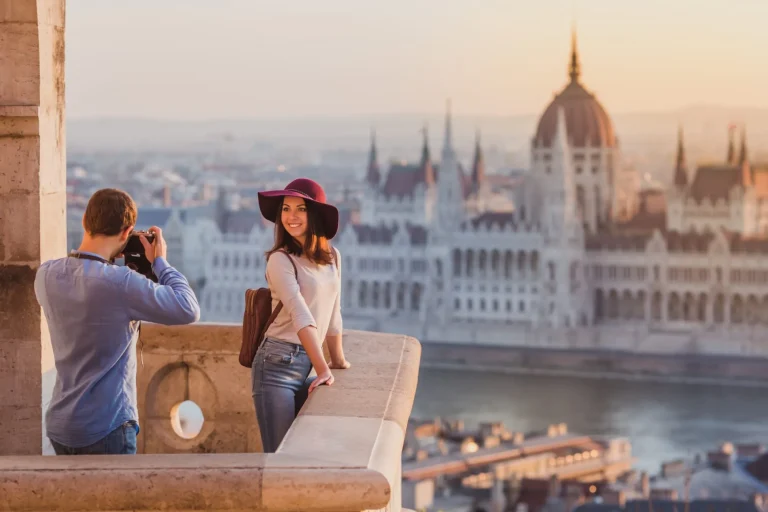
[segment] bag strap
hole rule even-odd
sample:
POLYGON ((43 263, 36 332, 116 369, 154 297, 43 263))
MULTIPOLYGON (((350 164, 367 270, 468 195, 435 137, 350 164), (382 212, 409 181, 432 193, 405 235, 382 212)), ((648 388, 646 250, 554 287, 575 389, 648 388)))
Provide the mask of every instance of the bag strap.
MULTIPOLYGON (((271 325, 274 321, 282 309, 282 301, 279 301, 275 308, 268 319, 266 325, 267 326, 271 325)), ((298 284, 298 271, 295 263, 289 253, 281 249, 275 252, 280 252, 284 253, 289 260, 294 270, 294 274, 298 284)))
POLYGON ((72 258, 96 261, 113 266, 114 262, 113 261, 109 261, 104 258, 97 256, 73 251, 67 256, 72 258))

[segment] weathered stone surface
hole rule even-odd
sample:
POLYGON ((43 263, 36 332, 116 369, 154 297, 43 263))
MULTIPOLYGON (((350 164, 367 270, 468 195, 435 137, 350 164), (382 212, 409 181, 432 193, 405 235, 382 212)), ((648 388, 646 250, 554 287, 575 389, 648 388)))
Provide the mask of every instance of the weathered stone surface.
POLYGON ((9 193, 1 196, 0 207, 0 236, 3 241, 4 252, 2 261, 24 263, 28 264, 32 263, 36 265, 39 261, 40 247, 40 211, 39 198, 37 194, 21 193, 9 193))
POLYGON ((378 418, 354 418, 338 416, 317 416, 303 415, 297 418, 287 435, 279 453, 314 459, 325 459, 336 462, 342 462, 345 466, 356 467, 367 467, 370 459, 370 455, 376 442, 382 421, 378 418))
MULTIPOLYGON (((29 266, 5 264, 0 263, 0 339, 15 340, 40 340, 41 328, 41 312, 34 291, 35 270, 29 266)), ((41 347, 37 346, 37 353, 39 357, 41 347)))
POLYGON ((262 510, 325 511, 357 511, 382 508, 389 502, 391 494, 388 482, 379 472, 365 469, 354 470, 335 468, 327 468, 321 471, 291 468, 279 469, 275 468, 264 472, 262 483, 262 510))
POLYGON ((2 406, 19 406, 28 407, 33 404, 29 403, 27 393, 33 389, 40 389, 40 375, 34 370, 36 361, 40 359, 40 351, 39 340, 0 339, 0 389, 3 393, 2 406))
POLYGON ((393 458, 391 454, 395 452, 402 452, 405 436, 405 432, 397 423, 385 420, 382 423, 369 461, 368 468, 376 471, 383 475, 388 481, 394 493, 392 497, 392 503, 402 503, 401 490, 402 473, 401 468, 401 460, 393 458))
POLYGON ((329 387, 323 387, 317 393, 313 392, 313 396, 307 402, 300 412, 300 416, 305 415, 325 416, 329 415, 349 417, 376 418, 382 418, 387 407, 391 393, 390 391, 371 390, 363 391, 356 389, 346 389, 336 383, 329 387))
MULTIPOLYGON (((1 455, 24 455, 41 452, 41 408, 37 400, 23 405, 0 405, 0 451, 1 455)), ((22 396, 27 396, 26 391, 22 396)), ((38 385, 38 397, 40 389, 38 385)))
POLYGON ((39 189, 39 179, 37 173, 39 166, 39 142, 36 137, 28 137, 12 135, 4 135, 0 132, 0 195, 15 193, 21 193, 36 194, 39 189))
MULTIPOLYGON (((3 78, 0 82, 0 104, 15 105, 40 105, 40 86, 39 33, 36 23, 22 23, 4 22, 0 27, 0 68, 3 78)), ((17 3, 29 3, 24 0, 17 3)))
POLYGON ((40 453, 42 448, 42 401, 49 399, 51 389, 42 389, 42 374, 47 373, 46 385, 52 385, 53 360, 46 326, 34 294, 34 276, 40 262, 64 255, 66 249, 64 90, 64 0, 0 0, 0 137, 0 343, 4 343, 4 361, 0 363, 0 383, 4 383, 0 400, 6 408, 0 416, 0 454, 40 453), (8 354, 12 352, 12 364, 8 364, 8 354))
POLYGON ((127 469, 116 467, 109 470, 75 470, 51 472, 37 471, 15 472, 12 479, 0 472, 0 495, 4 496, 3 510, 56 510, 62 512, 92 510, 115 511, 160 510, 253 510, 253 504, 261 502, 261 468, 230 468, 209 470, 195 467, 185 468, 127 469), (73 482, 78 486, 79 492, 73 492, 73 482), (34 493, 21 491, 24 489, 36 489, 34 493), (109 473, 109 478, 105 478, 104 471, 109 473))
POLYGON ((6 22, 29 23, 37 23, 37 2, 33 0, 32 1, 0 0, 0 23, 6 22))
POLYGON ((217 353, 239 353, 242 334, 242 326, 235 324, 221 324, 199 323, 192 326, 178 326, 173 329, 154 324, 145 324, 142 328, 145 335, 145 350, 163 349, 172 350, 176 353, 198 352, 202 354, 217 353))

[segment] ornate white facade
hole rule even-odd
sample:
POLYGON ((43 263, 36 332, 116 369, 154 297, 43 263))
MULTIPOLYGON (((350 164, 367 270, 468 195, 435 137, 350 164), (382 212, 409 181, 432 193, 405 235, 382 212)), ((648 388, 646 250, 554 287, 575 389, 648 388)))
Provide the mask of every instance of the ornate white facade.
MULTIPOLYGON (((624 166, 611 120, 596 98, 582 86, 575 41, 570 64, 570 81, 545 110, 531 143, 531 170, 515 195, 515 211, 489 211, 493 193, 485 183, 482 154, 478 143, 470 175, 465 174, 454 149, 450 111, 447 115, 439 167, 432 161, 425 131, 421 159, 417 165, 393 164, 385 177, 380 171, 373 139, 359 224, 348 223, 335 241, 343 257, 343 309, 346 326, 416 335, 423 341, 523 345, 542 347, 768 355, 763 341, 768 315, 768 241, 754 236, 765 231, 768 207, 768 168, 747 163, 745 148, 740 163, 701 167, 688 179, 681 137, 673 191, 639 191, 636 173, 624 166)), ((245 289, 264 286, 264 253, 274 239, 271 227, 255 221, 250 231, 223 234, 220 225, 211 224, 203 268, 205 285, 200 296, 204 320, 241 322, 245 289)))

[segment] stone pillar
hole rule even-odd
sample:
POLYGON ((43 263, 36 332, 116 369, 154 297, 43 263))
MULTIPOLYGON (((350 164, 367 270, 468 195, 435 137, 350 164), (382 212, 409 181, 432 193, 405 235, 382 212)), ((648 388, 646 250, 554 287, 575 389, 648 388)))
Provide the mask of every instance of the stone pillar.
POLYGON ((64 91, 64 34, 65 0, 0 0, 0 455, 40 454, 43 446, 42 418, 44 406, 51 394, 55 373, 47 326, 34 293, 35 274, 40 262, 65 255, 66 249, 66 225, 64 91))

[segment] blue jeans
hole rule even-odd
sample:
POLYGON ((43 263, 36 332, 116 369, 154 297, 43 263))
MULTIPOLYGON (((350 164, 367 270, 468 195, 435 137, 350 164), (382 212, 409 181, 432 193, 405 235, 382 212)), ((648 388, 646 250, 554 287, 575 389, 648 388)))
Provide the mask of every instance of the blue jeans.
POLYGON ((51 440, 56 455, 131 455, 136 454, 137 450, 136 438, 138 430, 137 423, 133 421, 129 421, 124 423, 101 440, 91 445, 85 447, 75 448, 68 447, 51 440))
POLYGON ((254 403, 262 440, 263 450, 266 454, 275 452, 307 398, 309 386, 314 379, 308 379, 312 366, 308 355, 302 346, 267 338, 263 342, 259 348, 252 364, 252 386, 254 403))

